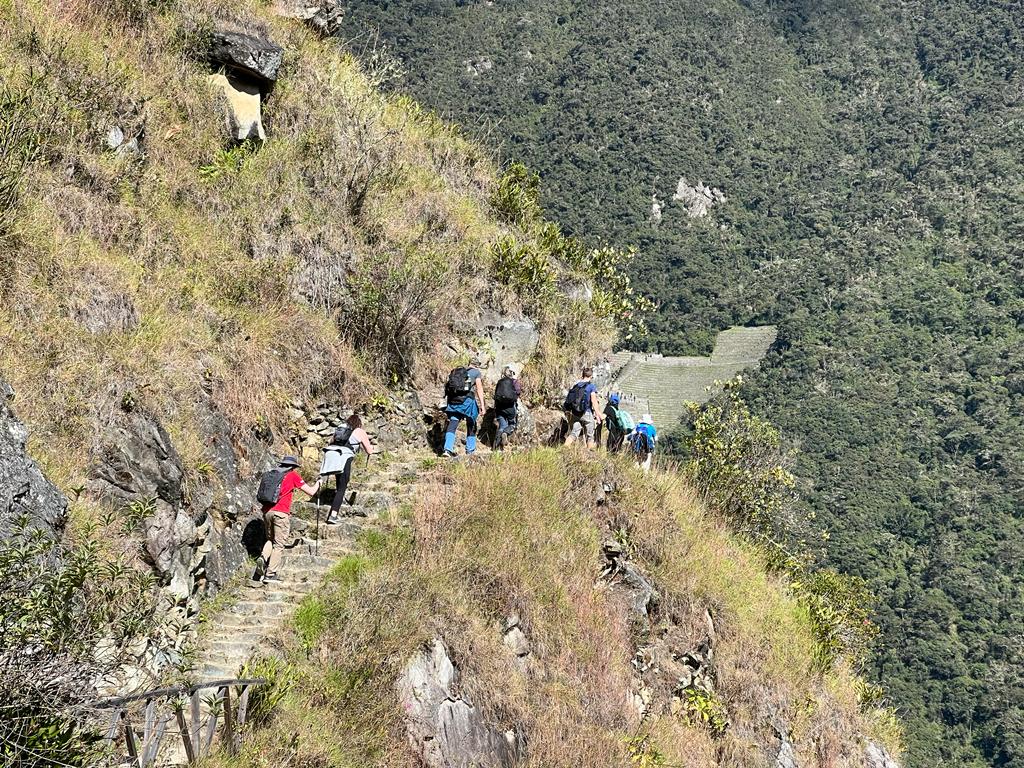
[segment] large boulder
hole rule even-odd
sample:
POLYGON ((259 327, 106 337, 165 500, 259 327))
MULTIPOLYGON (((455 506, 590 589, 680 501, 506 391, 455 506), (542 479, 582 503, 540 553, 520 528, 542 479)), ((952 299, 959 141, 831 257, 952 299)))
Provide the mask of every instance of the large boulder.
POLYGON ((180 459, 166 430, 153 416, 143 410, 129 406, 120 410, 100 435, 94 450, 94 460, 89 472, 89 490, 100 498, 125 500, 155 499, 171 506, 179 506, 183 500, 183 470, 180 459))
POLYGON ((274 6, 274 10, 278 15, 303 21, 316 32, 325 37, 334 36, 340 31, 344 17, 344 10, 339 0, 277 0, 274 6))
POLYGON ((217 30, 212 35, 208 54, 212 65, 217 68, 223 68, 240 80, 255 80, 267 87, 275 81, 283 59, 283 49, 267 39, 239 31, 217 30))
POLYGON ((486 722, 481 711, 463 696, 456 693, 457 672, 442 641, 436 638, 430 646, 417 653, 407 665, 397 684, 400 703, 405 713, 408 738, 413 749, 424 765, 430 768, 493 768, 511 766, 517 762, 522 752, 521 739, 512 731, 504 733, 486 722))
POLYGON ((67 510, 67 501, 58 489, 45 477, 37 464, 26 453, 28 431, 16 417, 10 405, 14 398, 14 392, 4 381, 0 379, 0 537, 7 538, 15 522, 24 517, 30 529, 41 530, 55 539, 59 537, 66 520, 67 510))
POLYGON ((497 381, 506 365, 512 364, 521 367, 533 357, 539 344, 540 336, 535 324, 531 319, 501 315, 491 312, 485 312, 476 322, 467 328, 475 337, 486 341, 490 360, 484 371, 486 378, 491 381, 497 381))

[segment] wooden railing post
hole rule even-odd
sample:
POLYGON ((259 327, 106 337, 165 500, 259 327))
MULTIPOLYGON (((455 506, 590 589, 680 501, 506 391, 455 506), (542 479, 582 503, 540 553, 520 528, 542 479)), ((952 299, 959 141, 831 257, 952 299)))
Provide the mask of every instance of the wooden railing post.
POLYGON ((127 710, 122 710, 120 714, 122 723, 124 730, 126 744, 129 756, 134 762, 136 766, 140 765, 138 748, 136 740, 136 736, 127 710))
POLYGON ((183 706, 176 706, 175 713, 180 733, 185 750, 187 763, 190 765, 196 761, 196 757, 191 739, 190 733, 187 727, 184 712, 183 706))
POLYGON ((191 766, 209 752, 215 736, 219 717, 224 716, 223 741, 230 754, 237 754, 241 732, 246 720, 251 686, 267 684, 263 678, 225 680, 201 684, 190 687, 172 687, 154 690, 147 693, 103 700, 93 705, 99 709, 111 709, 113 713, 105 737, 108 743, 113 743, 120 725, 124 730, 124 739, 129 759, 136 768, 148 768, 156 759, 168 724, 176 718, 185 751, 187 763, 191 766), (145 717, 141 745, 134 730, 127 705, 134 702, 145 702, 145 717), (189 714, 185 714, 186 703, 179 698, 174 703, 173 715, 160 716, 157 711, 157 700, 188 696, 189 714), (211 711, 206 720, 200 716, 200 691, 215 689, 216 693, 211 703, 211 711), (237 710, 233 708, 232 689, 238 685, 237 710))
POLYGON ((234 726, 234 714, 232 710, 232 699, 231 694, 232 688, 231 684, 224 687, 224 742, 226 743, 228 752, 231 756, 237 754, 238 748, 234 726))

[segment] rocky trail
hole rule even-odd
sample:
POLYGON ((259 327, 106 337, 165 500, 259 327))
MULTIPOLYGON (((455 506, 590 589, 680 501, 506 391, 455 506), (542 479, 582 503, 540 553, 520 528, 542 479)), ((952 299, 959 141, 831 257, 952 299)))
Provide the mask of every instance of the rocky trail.
POLYGON ((405 500, 412 497, 416 482, 423 470, 425 456, 410 455, 374 460, 380 464, 364 467, 365 458, 359 458, 350 486, 357 494, 354 507, 342 506, 346 515, 340 524, 329 526, 324 523, 333 491, 333 485, 322 494, 319 527, 316 523, 316 504, 311 500, 293 504, 293 536, 298 542, 285 553, 280 571, 281 582, 261 585, 247 580, 222 597, 224 607, 205 619, 208 629, 200 633, 194 677, 200 683, 236 677, 242 667, 255 653, 273 653, 276 636, 293 616, 303 599, 319 587, 332 568, 346 556, 357 551, 359 537, 366 531, 382 528, 388 524, 389 513, 405 500))

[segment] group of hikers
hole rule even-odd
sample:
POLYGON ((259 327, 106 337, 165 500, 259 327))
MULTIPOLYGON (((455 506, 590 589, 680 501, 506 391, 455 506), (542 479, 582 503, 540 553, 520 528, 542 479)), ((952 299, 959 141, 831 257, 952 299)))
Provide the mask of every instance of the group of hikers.
MULTIPOLYGON (((350 511, 355 507, 355 493, 347 494, 355 457, 362 450, 368 457, 380 451, 373 445, 358 415, 353 413, 335 432, 324 453, 318 478, 312 485, 305 482, 298 470, 299 462, 294 456, 283 456, 277 468, 263 474, 257 492, 257 500, 262 507, 266 539, 253 579, 262 583, 280 581, 278 570, 291 533, 291 510, 294 491, 299 490, 310 497, 316 497, 330 478, 334 477, 334 492, 326 520, 327 526, 341 523, 343 505, 347 502, 350 511)), ((591 366, 582 370, 582 378, 569 389, 563 405, 566 421, 565 445, 571 445, 584 436, 587 448, 592 450, 598 446, 602 427, 607 431, 606 449, 613 454, 627 449, 644 472, 650 471, 658 434, 649 414, 644 414, 639 423, 623 408, 620 394, 611 392, 602 410, 591 366)), ((460 423, 466 423, 466 455, 473 455, 477 448, 479 419, 486 411, 481 360, 475 356, 468 365, 454 368, 446 380, 444 413, 447 418, 442 454, 450 459, 456 456, 457 434, 460 423)), ((494 389, 495 450, 503 450, 517 426, 518 403, 523 391, 516 366, 507 365, 494 389)))

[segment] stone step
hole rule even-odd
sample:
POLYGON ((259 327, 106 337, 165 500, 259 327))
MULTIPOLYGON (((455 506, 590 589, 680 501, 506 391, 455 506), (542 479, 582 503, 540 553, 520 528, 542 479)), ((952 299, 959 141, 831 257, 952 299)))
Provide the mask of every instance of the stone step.
POLYGON ((252 613, 244 615, 235 615, 225 614, 218 622, 218 630, 214 634, 219 634, 224 631, 241 630, 253 627, 271 627, 284 625, 286 618, 285 614, 269 615, 252 613))

